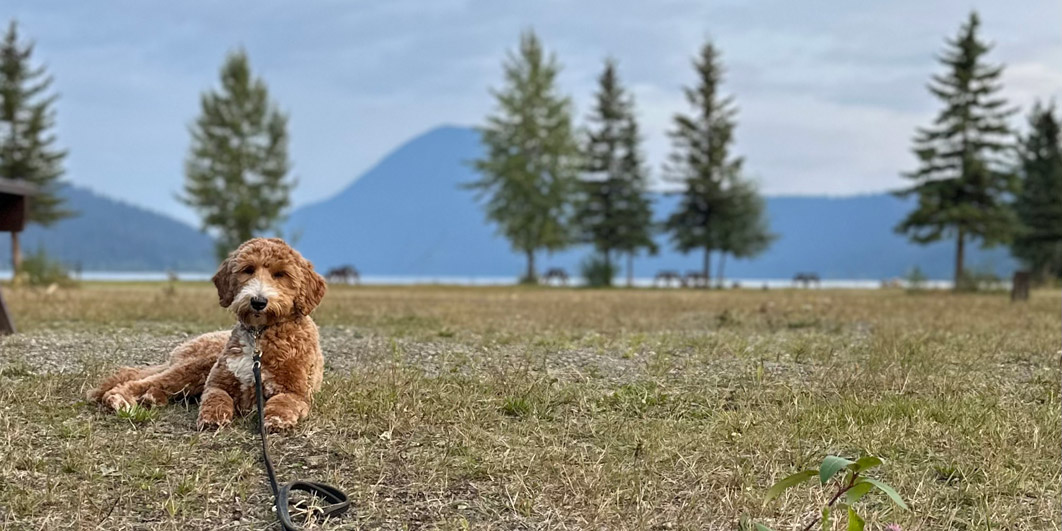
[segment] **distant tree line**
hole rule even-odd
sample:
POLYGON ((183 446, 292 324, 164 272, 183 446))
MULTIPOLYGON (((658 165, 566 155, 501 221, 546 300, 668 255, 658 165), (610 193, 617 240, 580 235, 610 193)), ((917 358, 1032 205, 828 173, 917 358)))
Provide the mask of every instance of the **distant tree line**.
MULTIPOLYGON (((43 67, 34 65, 32 59, 34 43, 23 42, 19 35, 17 23, 12 19, 0 45, 0 178, 25 182, 34 186, 39 192, 29 200, 28 222, 48 226, 76 214, 63 207, 63 202, 57 193, 64 170, 62 165, 67 152, 56 145, 57 139, 54 131, 56 114, 53 106, 58 96, 51 92, 52 78, 43 67)), ((20 272, 22 255, 17 232, 11 232, 11 264, 13 275, 20 272)))
MULTIPOLYGON (((705 285, 710 277, 712 254, 718 254, 720 282, 726 257, 750 258, 764 252, 776 237, 768 227, 763 200, 754 181, 743 171, 743 159, 731 153, 737 114, 733 97, 721 93, 724 71, 719 50, 708 41, 693 62, 697 82, 684 90, 689 111, 675 115, 670 135, 672 150, 663 168, 663 179, 680 187, 680 205, 661 224, 652 219, 648 169, 643 160, 633 96, 621 85, 615 59, 606 59, 592 110, 583 128, 573 126, 571 101, 555 86, 560 63, 529 30, 504 63, 504 86, 492 92, 498 104, 481 129, 485 155, 474 163, 481 179, 469 184, 484 200, 487 217, 528 261, 523 280, 536 280, 535 253, 558 250, 577 243, 591 244, 611 278, 614 257, 625 254, 629 262, 637 253, 657 253, 654 236, 665 232, 675 249, 685 254, 700 250, 705 285)), ((896 195, 917 197, 916 207, 895 229, 921 245, 952 237, 956 243, 954 283, 958 290, 970 283, 964 254, 970 242, 986 246, 1010 244, 1014 255, 1040 280, 1062 277, 1062 146, 1059 139, 1059 121, 1054 105, 1037 104, 1031 112, 1028 132, 1021 136, 1011 129, 1008 119, 1017 111, 1000 96, 1003 67, 985 62, 992 45, 979 38, 979 15, 972 13, 940 58, 945 72, 933 77, 928 90, 944 104, 933 123, 917 131, 914 149, 920 167, 903 175, 913 183, 896 195)))
POLYGON ((914 183, 898 195, 917 197, 919 204, 895 229, 920 245, 952 237, 956 243, 954 281, 958 290, 971 283, 964 261, 966 245, 973 240, 985 246, 1011 243, 1013 254, 1041 279, 1062 277, 1062 160, 1058 132, 1058 119, 1052 106, 1035 105, 1030 118, 1030 131, 1020 137, 1009 127, 1008 118, 1018 111, 1001 96, 1003 66, 987 63, 986 56, 993 46, 979 37, 980 19, 974 11, 960 29, 956 37, 948 40, 940 60, 945 72, 932 77, 928 89, 943 105, 932 125, 918 130, 913 150, 921 165, 905 176, 914 183))
POLYGON ((586 126, 577 129, 573 124, 571 99, 558 93, 556 78, 560 68, 556 56, 546 53, 538 37, 530 30, 521 36, 519 48, 504 61, 504 87, 492 91, 498 106, 481 129, 485 152, 474 164, 482 178, 468 185, 483 197, 487 216, 526 258, 525 282, 536 281, 535 254, 540 251, 554 251, 576 244, 590 244, 603 264, 605 285, 612 282, 615 257, 627 256, 629 284, 632 258, 639 253, 656 254, 655 234, 667 232, 676 248, 685 254, 699 249, 703 254, 703 277, 710 278, 711 253, 749 258, 765 250, 775 236, 768 231, 763 202, 755 183, 742 172, 742 159, 731 154, 736 111, 732 98, 720 95, 723 72, 718 50, 709 42, 694 63, 698 82, 685 90, 691 112, 674 116, 673 150, 664 169, 669 180, 682 187, 680 207, 662 224, 652 219, 648 169, 643 155, 633 96, 621 84, 615 59, 606 59, 586 126))
MULTIPOLYGON (((687 109, 675 115, 669 135, 672 147, 660 176, 681 195, 677 209, 662 220, 653 220, 649 168, 645 161, 634 96, 622 84, 616 59, 605 59, 593 105, 582 126, 575 125, 572 101, 558 89, 559 62, 529 30, 503 64, 503 85, 492 93, 497 105, 481 128, 484 155, 473 163, 480 177, 467 185, 481 196, 487 217, 526 259, 525 280, 536 279, 535 255, 579 244, 590 244, 610 283, 618 260, 626 257, 629 280, 633 256, 657 253, 656 236, 664 233, 682 253, 700 252, 703 278, 710 278, 713 254, 719 257, 717 276, 722 277, 726 256, 745 258, 762 253, 776 237, 768 227, 763 199, 733 147, 737 111, 733 98, 722 91, 725 71, 718 48, 708 41, 693 60, 695 82, 684 89, 687 109)), ((967 276, 964 253, 969 245, 1011 245, 1012 253, 1040 280, 1062 277, 1062 147, 1059 136, 1059 116, 1054 103, 1037 102, 1029 114, 1027 131, 1018 134, 1009 123, 1017 110, 1001 97, 1003 67, 986 60, 992 46, 980 37, 980 18, 973 12, 939 58, 944 70, 930 81, 929 90, 943 105, 932 124, 918 130, 913 144, 919 167, 903 175, 912 183, 897 194, 917 198, 917 205, 895 229, 919 244, 951 239, 955 242, 955 285, 961 288, 967 276)), ((221 67, 221 88, 203 93, 200 115, 190 127, 191 143, 185 165, 185 184, 179 199, 199 213, 203 228, 217 238, 219 256, 248 237, 279 231, 295 183, 288 154, 287 116, 270 97, 265 82, 254 76, 244 51, 232 52, 221 67)), ((66 151, 57 146, 52 77, 32 60, 33 43, 23 41, 13 20, 0 43, 0 178, 26 181, 40 190, 31 202, 30 222, 46 226, 73 215, 58 194, 66 151)), ((20 254, 17 234, 12 235, 13 268, 18 271, 20 254)))

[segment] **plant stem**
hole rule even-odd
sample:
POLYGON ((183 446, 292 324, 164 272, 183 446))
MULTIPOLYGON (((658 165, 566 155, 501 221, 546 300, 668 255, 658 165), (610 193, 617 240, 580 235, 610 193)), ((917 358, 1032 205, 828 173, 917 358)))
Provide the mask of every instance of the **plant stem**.
MULTIPOLYGON (((858 473, 853 473, 847 484, 842 484, 838 491, 836 492, 828 502, 827 507, 832 507, 842 495, 854 486, 858 473)), ((817 516, 809 522, 801 531, 810 531, 813 526, 818 523, 822 516, 817 516)))

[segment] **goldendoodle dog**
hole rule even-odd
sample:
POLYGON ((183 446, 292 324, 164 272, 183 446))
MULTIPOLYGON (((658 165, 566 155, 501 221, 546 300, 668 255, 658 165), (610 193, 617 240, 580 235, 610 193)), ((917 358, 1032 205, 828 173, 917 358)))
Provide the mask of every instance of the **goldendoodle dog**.
POLYGON ((252 342, 255 335, 261 352, 261 370, 266 400, 264 414, 266 427, 271 430, 290 429, 309 413, 313 394, 321 386, 323 362, 317 326, 309 315, 321 301, 326 291, 325 281, 314 269, 311 263, 280 239, 255 238, 242 244, 222 262, 213 278, 221 306, 232 310, 239 320, 233 330, 205 334, 181 344, 173 350, 166 364, 141 368, 124 367, 89 393, 89 398, 115 410, 131 407, 135 404, 159 406, 167 403, 171 397, 201 395, 198 429, 219 428, 229 423, 235 414, 253 411, 255 407, 252 342))

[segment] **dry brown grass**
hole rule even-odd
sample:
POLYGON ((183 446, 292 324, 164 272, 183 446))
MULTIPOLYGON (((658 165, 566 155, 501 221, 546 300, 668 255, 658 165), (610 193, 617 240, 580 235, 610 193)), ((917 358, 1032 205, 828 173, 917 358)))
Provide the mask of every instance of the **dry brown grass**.
MULTIPOLYGON (((906 529, 1059 529, 1062 524, 1062 410, 1059 396, 1060 296, 1038 292, 1029 304, 1012 305, 1004 296, 825 291, 715 292, 658 290, 614 291, 501 288, 334 288, 318 311, 329 368, 311 418, 294 433, 271 439, 280 477, 322 479, 347 490, 355 503, 351 515, 312 529, 403 528, 735 529, 744 516, 787 530, 804 521, 825 493, 799 488, 765 507, 761 497, 772 482, 831 453, 854 456, 868 451, 887 460, 880 473, 913 507, 900 513, 881 498, 868 498, 868 521, 874 530, 894 521, 906 529)), ((160 285, 96 285, 52 294, 5 291, 24 334, 0 340, 0 525, 13 529, 265 529, 273 522, 250 418, 215 435, 194 432, 195 404, 182 404, 121 419, 82 402, 83 389, 116 363, 150 361, 183 337, 230 324, 206 284, 183 284, 171 295, 160 285)))

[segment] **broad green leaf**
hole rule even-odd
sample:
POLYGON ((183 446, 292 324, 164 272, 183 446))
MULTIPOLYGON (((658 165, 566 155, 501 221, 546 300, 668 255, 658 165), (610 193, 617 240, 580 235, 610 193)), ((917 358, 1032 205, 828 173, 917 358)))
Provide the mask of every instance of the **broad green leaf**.
POLYGON ((857 502, 868 492, 873 488, 873 484, 868 482, 864 479, 859 479, 846 493, 846 502, 849 504, 853 504, 857 502))
POLYGON ((821 527, 822 531, 830 531, 832 527, 830 522, 830 518, 831 512, 829 506, 824 506, 822 509, 821 527))
POLYGON ((879 458, 874 456, 866 456, 857 460, 852 468, 854 471, 859 472, 882 465, 883 461, 879 458))
POLYGON ((791 475, 781 480, 772 486, 767 492, 765 502, 769 502, 778 496, 787 489, 816 476, 816 470, 806 470, 791 475))
POLYGON ((848 510, 848 514, 847 531, 863 531, 865 526, 865 520, 859 515, 855 512, 853 508, 849 507, 848 510))
POLYGON ((755 531, 774 531, 769 528, 761 524, 757 523, 756 525, 755 523, 755 531))
POLYGON ((826 457, 820 466, 819 471, 820 482, 824 485, 839 471, 856 463, 844 458, 830 455, 826 457))
POLYGON ((904 502, 895 490, 890 486, 880 481, 870 478, 863 478, 861 481, 869 483, 889 496, 892 500, 895 503, 904 510, 908 510, 908 506, 904 502))

